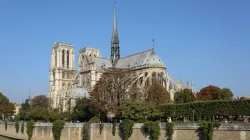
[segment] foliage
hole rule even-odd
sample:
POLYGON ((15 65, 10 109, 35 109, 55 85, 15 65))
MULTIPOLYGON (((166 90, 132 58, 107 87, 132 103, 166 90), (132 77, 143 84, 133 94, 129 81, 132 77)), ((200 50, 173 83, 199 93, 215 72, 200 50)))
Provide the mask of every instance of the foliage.
POLYGON ((203 137, 204 140, 212 140, 214 129, 214 127, 218 127, 217 128, 219 127, 219 123, 214 122, 210 122, 198 121, 198 124, 202 127, 199 129, 201 129, 203 137))
POLYGON ((61 132, 64 126, 65 122, 64 120, 57 120, 55 121, 54 121, 52 129, 53 135, 55 140, 60 140, 61 134, 61 132))
POLYGON ((82 132, 83 130, 83 136, 82 140, 89 140, 89 131, 90 123, 85 123, 83 126, 82 132))
POLYGON ((24 120, 29 119, 28 114, 29 111, 30 113, 30 108, 31 110, 30 105, 29 103, 22 103, 21 106, 19 113, 20 119, 24 120))
POLYGON ((115 113, 116 109, 120 106, 121 102, 127 98, 130 93, 129 88, 134 80, 136 80, 135 72, 129 69, 110 69, 103 73, 102 76, 94 87, 90 94, 90 107, 94 110, 95 110, 101 115, 101 119, 106 119, 103 117, 107 117, 107 113, 115 113))
POLYGON ((124 119, 122 122, 121 124, 120 122, 120 132, 122 140, 128 140, 130 136, 131 136, 133 132, 133 128, 134 122, 133 121, 128 119, 124 119))
POLYGON ((162 113, 161 113, 156 105, 154 105, 147 103, 143 103, 132 100, 128 100, 123 102, 122 103, 119 108, 118 106, 117 114, 117 118, 124 119, 130 119, 135 121, 136 122, 144 122, 148 120, 155 120, 159 119, 160 116, 162 116, 162 113))
POLYGON ((112 135, 115 136, 116 132, 116 128, 117 124, 116 119, 113 123, 112 128, 112 135))
POLYGON ((18 120, 15 124, 16 132, 17 133, 19 133, 19 124, 18 120))
POLYGON ((48 109, 49 107, 49 99, 44 95, 40 95, 36 96, 33 100, 32 98, 31 104, 31 107, 34 108, 41 108, 48 109))
POLYGON ((158 140, 158 138, 160 135, 160 130, 159 121, 153 121, 155 122, 149 121, 147 122, 145 122, 144 125, 144 131, 146 135, 149 135, 151 140, 158 140))
POLYGON ((175 93, 174 98, 174 102, 177 103, 187 103, 192 102, 196 100, 196 98, 191 89, 185 89, 180 91, 179 91, 175 93))
POLYGON ((7 130, 8 124, 8 123, 5 119, 5 130, 7 130))
POLYGON ((96 117, 91 118, 88 122, 83 125, 83 127, 82 132, 83 130, 82 134, 83 132, 83 136, 82 140, 89 140, 89 128, 91 123, 99 123, 100 121, 100 119, 99 118, 95 116, 96 117))
POLYGON ((21 132, 23 135, 24 131, 24 122, 22 122, 21 128, 21 132))
POLYGON ((160 111, 163 112, 163 118, 172 117, 189 117, 194 115, 197 118, 203 118, 209 120, 211 120, 212 116, 229 116, 244 115, 249 116, 250 114, 250 100, 224 100, 222 101, 214 101, 198 102, 194 102, 183 104, 168 104, 159 106, 160 111))
POLYGON ((28 136, 28 140, 31 140, 32 136, 35 123, 32 119, 31 122, 30 120, 27 124, 27 131, 26 131, 28 136))
POLYGON ((173 122, 169 122, 166 124, 166 128, 168 136, 168 140, 172 140, 173 139, 172 136, 174 132, 173 127, 174 127, 174 123, 173 122))
POLYGON ((146 102, 148 102, 158 104, 162 104, 169 103, 171 101, 170 96, 170 95, 164 87, 159 84, 153 84, 149 89, 146 94, 146 102))
POLYGON ((233 98, 233 94, 231 90, 227 88, 220 89, 219 87, 214 86, 210 85, 210 86, 205 87, 200 90, 201 91, 196 94, 196 95, 199 100, 207 101, 208 100, 231 100, 233 98))
POLYGON ((228 88, 222 88, 224 89, 220 89, 219 94, 221 99, 224 100, 232 100, 233 99, 233 95, 232 91, 228 88))
POLYGON ((76 102, 76 105, 73 110, 72 117, 73 120, 83 121, 87 121, 94 116, 93 111, 90 110, 89 105, 89 99, 85 98, 80 98, 82 99, 78 99, 76 102))
POLYGON ((5 118, 13 115, 14 113, 15 107, 13 103, 11 103, 7 97, 3 95, 4 94, 0 92, 0 116, 4 116, 5 118))

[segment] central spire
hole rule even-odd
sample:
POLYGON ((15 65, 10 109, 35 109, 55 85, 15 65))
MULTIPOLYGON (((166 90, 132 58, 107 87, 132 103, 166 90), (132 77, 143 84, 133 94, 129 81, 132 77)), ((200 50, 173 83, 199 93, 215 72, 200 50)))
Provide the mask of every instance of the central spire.
POLYGON ((120 58, 120 53, 119 40, 118 33, 117 24, 116 9, 116 0, 114 0, 114 19, 112 36, 111 43, 111 59, 113 67, 115 67, 115 66, 117 62, 120 58))

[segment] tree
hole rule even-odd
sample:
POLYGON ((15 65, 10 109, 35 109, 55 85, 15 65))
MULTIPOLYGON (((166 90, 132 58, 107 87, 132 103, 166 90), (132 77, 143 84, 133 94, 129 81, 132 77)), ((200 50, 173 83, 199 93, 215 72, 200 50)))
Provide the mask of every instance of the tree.
POLYGON ((153 84, 148 90, 146 94, 146 102, 154 103, 156 104, 160 104, 169 103, 171 101, 170 96, 170 95, 164 87, 158 84, 153 84))
POLYGON ((24 120, 28 119, 28 115, 27 115, 30 110, 30 104, 28 103, 22 103, 21 106, 19 113, 21 119, 24 120))
POLYGON ((220 98, 219 94, 220 88, 216 86, 209 85, 209 86, 202 88, 196 95, 199 100, 204 100, 202 101, 211 100, 219 100, 220 98))
POLYGON ((174 96, 174 102, 177 103, 187 103, 192 102, 196 100, 196 98, 191 89, 183 89, 183 90, 176 92, 174 96))
POLYGON ((5 117, 12 116, 14 113, 15 107, 13 103, 11 103, 7 97, 3 95, 4 94, 0 92, 0 116, 4 115, 5 117))
POLYGON ((40 96, 36 96, 33 100, 32 98, 31 105, 31 107, 34 108, 43 108, 48 109, 49 107, 49 99, 44 95, 38 95, 40 96))
POLYGON ((222 88, 224 89, 220 89, 219 94, 221 100, 232 100, 233 99, 233 95, 232 91, 228 88, 222 88))
POLYGON ((109 70, 102 74, 102 76, 94 87, 90 94, 90 107, 94 109, 100 113, 102 120, 103 118, 102 117, 106 117, 108 113, 115 113, 118 106, 120 106, 121 102, 127 98, 129 97, 129 90, 132 86, 132 84, 136 79, 136 77, 135 72, 129 69, 109 69, 109 70))
POLYGON ((94 113, 90 110, 89 105, 90 100, 86 98, 80 98, 82 99, 78 99, 76 102, 76 105, 73 110, 72 117, 75 120, 83 121, 87 121, 93 117, 94 117, 94 113))

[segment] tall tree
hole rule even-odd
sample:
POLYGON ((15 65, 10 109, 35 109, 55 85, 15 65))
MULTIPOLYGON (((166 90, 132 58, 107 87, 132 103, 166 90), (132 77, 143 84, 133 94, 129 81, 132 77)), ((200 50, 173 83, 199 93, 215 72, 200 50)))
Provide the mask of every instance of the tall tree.
POLYGON ((174 96, 174 102, 177 103, 187 103, 192 102, 196 100, 196 98, 194 94, 191 89, 183 89, 183 90, 176 92, 174 96))
POLYGON ((221 100, 232 100, 233 99, 233 95, 232 91, 228 88, 222 88, 224 89, 220 89, 219 94, 221 100))
POLYGON ((10 116, 14 114, 15 107, 13 103, 11 103, 7 97, 3 95, 4 94, 0 92, 0 113, 1 117, 3 115, 6 117, 10 116))
POLYGON ((31 107, 34 108, 43 108, 48 109, 49 107, 49 99, 44 95, 38 95, 40 96, 36 96, 33 100, 32 98, 31 105, 31 107))
POLYGON ((202 101, 211 100, 220 100, 220 96, 219 94, 220 88, 216 86, 210 85, 209 86, 202 88, 196 95, 199 100, 204 100, 202 101))
POLYGON ((19 113, 21 119, 25 120, 28 119, 28 113, 30 112, 31 108, 30 109, 30 104, 26 102, 27 103, 22 103, 21 106, 19 113))
POLYGON ((170 95, 164 87, 158 84, 153 84, 148 90, 146 94, 146 98, 145 96, 146 102, 148 102, 158 104, 162 104, 171 102, 170 95))
POLYGON ((136 79, 136 77, 135 72, 129 69, 111 69, 103 73, 101 77, 90 94, 90 107, 98 111, 101 115, 101 117, 106 117, 108 112, 109 113, 115 113, 118 106, 120 106, 121 102, 130 96, 129 93, 129 89, 130 89, 132 85, 131 85, 136 79))

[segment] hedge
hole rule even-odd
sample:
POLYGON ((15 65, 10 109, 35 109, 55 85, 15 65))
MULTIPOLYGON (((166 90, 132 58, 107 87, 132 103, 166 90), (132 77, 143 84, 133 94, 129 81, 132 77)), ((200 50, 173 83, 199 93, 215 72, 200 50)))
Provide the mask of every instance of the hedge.
POLYGON ((164 112, 162 117, 181 117, 179 116, 185 117, 189 117, 193 116, 193 112, 196 117, 202 117, 221 116, 231 116, 246 115, 250 115, 250 100, 232 100, 228 101, 213 101, 199 102, 195 102, 183 104, 168 104, 159 106, 159 111, 160 111, 164 112))
POLYGON ((139 122, 141 118, 143 121, 148 120, 156 120, 160 118, 161 118, 165 120, 169 117, 177 118, 182 117, 191 117, 195 116, 196 120, 203 119, 211 120, 212 116, 236 116, 245 115, 249 116, 250 114, 250 100, 229 100, 227 101, 223 100, 220 100, 216 101, 209 101, 195 102, 180 104, 171 104, 155 105, 129 102, 122 105, 118 108, 117 115, 118 119, 130 119, 136 121, 134 122, 139 122))

